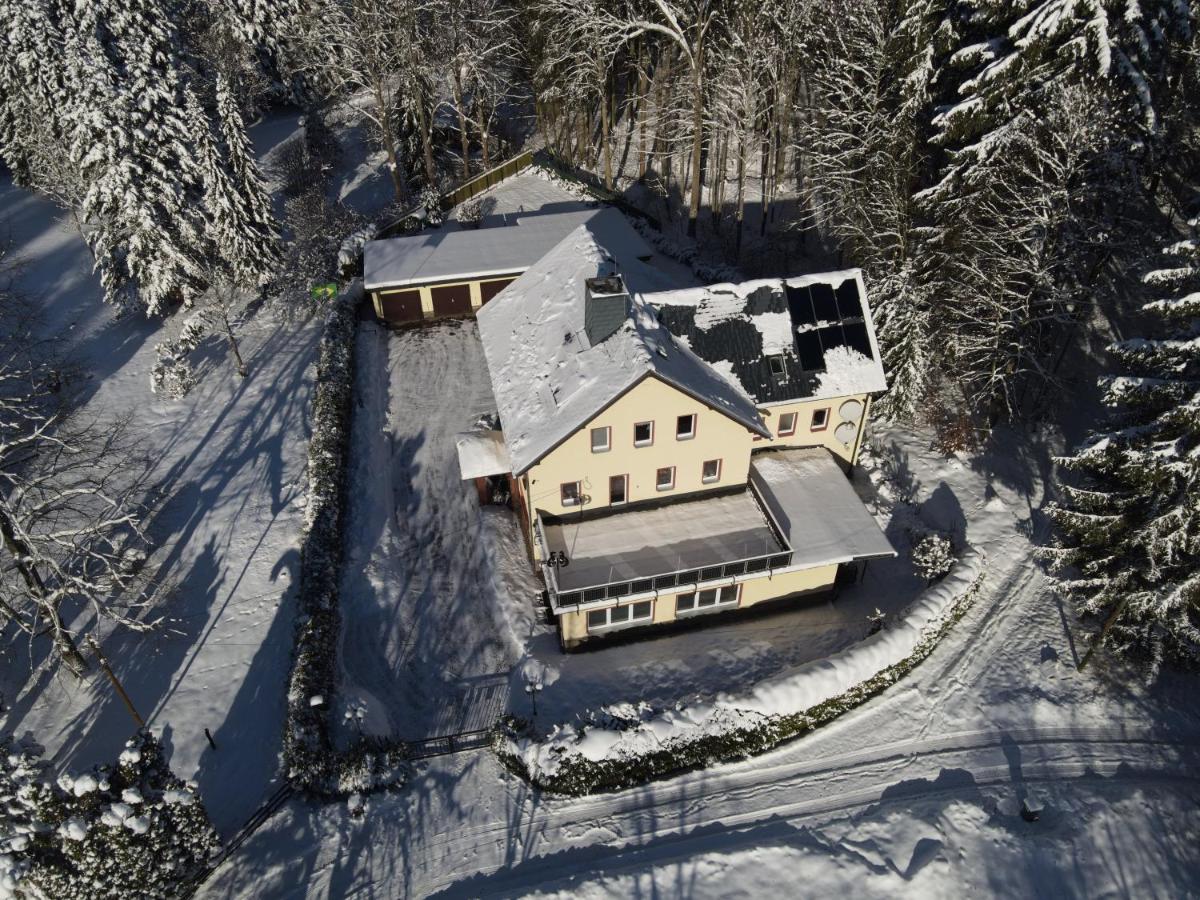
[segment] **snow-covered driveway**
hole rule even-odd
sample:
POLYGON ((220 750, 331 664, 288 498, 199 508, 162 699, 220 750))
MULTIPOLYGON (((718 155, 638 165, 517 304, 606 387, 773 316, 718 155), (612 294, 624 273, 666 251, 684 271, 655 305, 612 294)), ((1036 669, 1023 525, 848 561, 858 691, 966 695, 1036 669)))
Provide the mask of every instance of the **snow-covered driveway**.
POLYGON ((509 674, 530 635, 546 629, 534 623, 533 595, 538 591, 514 514, 501 508, 480 508, 473 485, 460 479, 453 435, 471 427, 479 415, 495 408, 476 324, 467 320, 394 333, 371 322, 360 325, 349 488, 346 564, 342 584, 342 706, 365 710, 364 731, 412 739, 490 726, 506 706, 509 674))

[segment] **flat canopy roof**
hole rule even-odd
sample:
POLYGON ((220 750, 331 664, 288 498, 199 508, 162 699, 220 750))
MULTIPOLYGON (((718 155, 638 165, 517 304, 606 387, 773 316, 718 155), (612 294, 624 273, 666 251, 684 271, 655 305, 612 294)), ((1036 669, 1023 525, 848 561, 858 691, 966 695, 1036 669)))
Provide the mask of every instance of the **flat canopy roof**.
POLYGON ((532 213, 499 219, 495 224, 474 229, 461 229, 452 223, 413 235, 368 242, 364 250, 364 285, 367 290, 516 274, 522 272, 540 259, 572 231, 598 214, 599 208, 552 213, 532 213))
POLYGON ((793 548, 793 566, 814 566, 853 560, 895 556, 896 552, 828 450, 820 447, 755 454, 752 458, 750 477, 775 521, 793 548))
POLYGON ((465 432, 456 435, 456 447, 462 478, 470 479, 510 473, 512 468, 507 447, 502 432, 498 430, 465 432))
POLYGON ((623 512, 579 521, 567 516, 544 527, 548 550, 565 552, 570 565, 557 569, 556 576, 560 591, 641 578, 773 554, 784 550, 750 490, 738 493, 672 503, 660 507, 623 512))

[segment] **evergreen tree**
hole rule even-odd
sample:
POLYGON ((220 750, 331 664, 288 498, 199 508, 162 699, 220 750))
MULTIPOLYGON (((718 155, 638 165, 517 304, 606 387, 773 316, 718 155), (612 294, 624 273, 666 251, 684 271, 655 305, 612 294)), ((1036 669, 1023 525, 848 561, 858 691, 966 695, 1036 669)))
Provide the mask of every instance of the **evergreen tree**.
POLYGON ((0 739, 0 799, 6 810, 0 822, 0 885, 8 884, 20 895, 106 900, 133 896, 155 898, 174 896, 185 879, 211 858, 220 843, 193 788, 176 777, 166 765, 159 742, 146 730, 128 741, 115 766, 102 766, 75 778, 69 775, 50 782, 41 749, 32 743, 0 739))
POLYGON ((107 300, 120 302, 135 293, 139 303, 149 314, 162 314, 174 301, 187 300, 199 287, 205 240, 197 214, 197 202, 204 192, 192 135, 184 114, 183 72, 177 62, 182 49, 168 10, 160 0, 125 0, 118 13, 102 0, 80 0, 75 9, 78 18, 67 54, 77 98, 73 106, 72 157, 90 186, 81 204, 88 239, 97 260, 107 300))
MULTIPOLYGON (((1194 235, 1166 248, 1171 267, 1150 271, 1144 281, 1159 296, 1142 307, 1163 325, 1161 337, 1123 340, 1109 348, 1126 372, 1102 380, 1106 403, 1117 413, 1109 429, 1094 434, 1079 452, 1058 462, 1074 479, 1061 486, 1062 499, 1050 507, 1049 516, 1058 529, 1057 543, 1046 551, 1060 591, 1078 600, 1084 613, 1099 617, 1103 624, 1097 642, 1143 652, 1155 667, 1167 656, 1200 663, 1200 243, 1194 235)), ((1200 220, 1192 220, 1193 233, 1200 220)))
POLYGON ((20 3, 6 5, 4 28, 0 28, 0 154, 12 171, 16 182, 55 192, 64 167, 64 135, 62 111, 70 99, 65 95, 61 67, 53 62, 62 56, 62 37, 59 25, 61 11, 48 0, 26 0, 20 3))
POLYGON ((205 207, 208 212, 211 236, 228 270, 238 278, 254 284, 259 283, 270 275, 279 258, 279 228, 271 209, 271 201, 257 166, 236 101, 224 78, 218 75, 216 94, 217 110, 225 151, 224 158, 220 157, 208 127, 208 120, 193 98, 190 107, 190 116, 204 175, 205 207))

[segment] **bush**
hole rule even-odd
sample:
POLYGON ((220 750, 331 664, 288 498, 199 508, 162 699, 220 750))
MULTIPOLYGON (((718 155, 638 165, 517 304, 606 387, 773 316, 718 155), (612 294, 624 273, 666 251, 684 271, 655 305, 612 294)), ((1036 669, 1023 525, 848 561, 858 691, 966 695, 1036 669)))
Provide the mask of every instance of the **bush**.
POLYGON ((204 866, 220 850, 220 842, 193 787, 174 775, 164 761, 160 745, 149 731, 141 731, 128 741, 115 766, 99 766, 79 777, 65 775, 51 782, 39 747, 27 740, 0 739, 0 802, 6 813, 0 820, 0 894, 73 898, 173 897, 188 878, 204 866))
POLYGON ((287 777, 296 787, 324 794, 343 794, 393 784, 403 778, 399 767, 406 755, 405 744, 366 739, 340 755, 334 747, 330 717, 337 685, 337 656, 340 627, 339 598, 345 473, 349 444, 357 307, 362 297, 361 281, 337 297, 327 314, 320 349, 312 405, 312 434, 309 445, 307 502, 299 588, 299 608, 288 693, 283 755, 287 777))
POLYGON ((944 535, 932 532, 920 537, 913 549, 913 562, 916 570, 928 583, 939 580, 951 571, 955 561, 955 556, 950 538, 944 535))
POLYGON ((465 226, 477 226, 483 218, 483 205, 479 197, 474 197, 464 201, 460 204, 456 213, 456 218, 459 223, 465 226))

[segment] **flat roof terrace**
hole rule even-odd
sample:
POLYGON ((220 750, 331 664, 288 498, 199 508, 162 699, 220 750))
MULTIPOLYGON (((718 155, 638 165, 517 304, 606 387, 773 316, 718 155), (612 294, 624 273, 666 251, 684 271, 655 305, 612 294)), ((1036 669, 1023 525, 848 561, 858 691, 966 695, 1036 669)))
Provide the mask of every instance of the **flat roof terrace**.
MULTIPOLYGON (((568 516, 543 525, 548 550, 565 554, 569 564, 555 571, 560 592, 617 582, 630 582, 666 574, 714 567, 719 570, 725 564, 786 553, 788 548, 779 540, 750 489, 737 493, 671 503, 663 506, 575 520, 568 516)), ((719 571, 706 577, 723 577, 719 571)))

